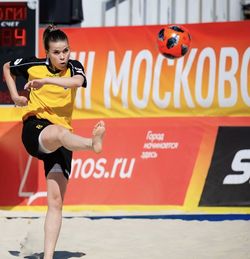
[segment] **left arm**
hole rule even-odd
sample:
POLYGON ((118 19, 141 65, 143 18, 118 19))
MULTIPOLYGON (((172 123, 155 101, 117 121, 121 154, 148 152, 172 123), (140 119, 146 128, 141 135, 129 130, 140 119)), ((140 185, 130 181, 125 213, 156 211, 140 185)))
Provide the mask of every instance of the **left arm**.
POLYGON ((83 76, 79 75, 75 75, 71 77, 55 77, 39 79, 32 80, 26 83, 24 87, 25 90, 32 88, 38 89, 42 87, 45 84, 51 84, 56 85, 62 87, 71 88, 75 88, 83 86, 84 80, 83 76))

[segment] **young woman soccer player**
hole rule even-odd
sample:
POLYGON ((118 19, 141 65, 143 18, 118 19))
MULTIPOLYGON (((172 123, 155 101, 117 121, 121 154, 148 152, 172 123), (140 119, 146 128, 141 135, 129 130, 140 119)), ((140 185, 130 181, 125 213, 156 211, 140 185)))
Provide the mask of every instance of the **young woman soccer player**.
POLYGON ((44 229, 45 233, 44 248, 44 259, 52 259, 59 234, 62 220, 62 210, 63 202, 71 167, 72 151, 83 150, 92 150, 96 153, 102 152, 102 142, 105 131, 105 126, 103 121, 98 122, 94 128, 93 133, 91 138, 85 138, 72 133, 71 120, 75 95, 78 87, 86 87, 87 85, 83 67, 79 61, 69 59, 70 53, 69 42, 67 36, 63 31, 52 26, 48 26, 45 30, 43 35, 44 47, 47 55, 46 59, 30 58, 20 58, 4 64, 4 76, 13 102, 18 106, 24 106, 23 120, 22 141, 28 153, 37 158, 43 160, 47 184, 47 190, 48 208, 45 221, 44 229), (15 81, 15 76, 24 76, 28 81, 24 88, 30 91, 29 96, 29 100, 25 97, 18 94, 15 81))

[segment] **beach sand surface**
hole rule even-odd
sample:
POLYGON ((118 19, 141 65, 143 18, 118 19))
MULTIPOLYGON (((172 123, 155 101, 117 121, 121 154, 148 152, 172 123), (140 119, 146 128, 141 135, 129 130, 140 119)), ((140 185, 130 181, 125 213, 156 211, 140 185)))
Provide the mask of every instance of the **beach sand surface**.
MULTIPOLYGON (((60 236, 58 241, 54 258, 59 259, 77 258, 88 259, 199 259, 209 258, 218 259, 245 259, 250 258, 250 221, 246 220, 203 221, 192 220, 188 221, 182 220, 135 218, 114 219, 110 218, 96 219, 92 219, 85 217, 77 217, 64 217, 60 236)), ((2 215, 0 218, 0 259, 26 258, 33 259, 38 258, 42 258, 43 253, 43 230, 44 216, 34 217, 17 217, 2 215)))

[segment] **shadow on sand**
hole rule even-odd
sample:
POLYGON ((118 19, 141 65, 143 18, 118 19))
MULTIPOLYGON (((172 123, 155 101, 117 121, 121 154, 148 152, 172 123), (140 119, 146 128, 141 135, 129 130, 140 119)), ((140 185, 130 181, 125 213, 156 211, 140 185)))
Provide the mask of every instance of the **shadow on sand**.
MULTIPOLYGON (((85 256, 86 254, 82 252, 77 252, 59 251, 55 251, 53 259, 62 259, 79 258, 85 256)), ((26 259, 43 259, 43 257, 44 253, 36 253, 31 255, 25 256, 23 257, 26 259)), ((20 252, 18 251, 9 251, 9 252, 11 255, 19 257, 20 256, 20 252)))

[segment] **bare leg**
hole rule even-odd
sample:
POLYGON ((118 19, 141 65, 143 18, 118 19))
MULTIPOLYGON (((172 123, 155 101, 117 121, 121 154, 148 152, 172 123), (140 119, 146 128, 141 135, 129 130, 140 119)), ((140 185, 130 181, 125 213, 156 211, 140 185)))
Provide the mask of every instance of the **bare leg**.
POLYGON ((41 133, 41 137, 42 143, 45 148, 50 151, 54 151, 60 147, 63 146, 68 149, 72 151, 83 150, 92 150, 97 153, 102 152, 102 142, 105 131, 105 125, 103 121, 99 121, 95 126, 92 134, 92 138, 87 138, 74 134, 67 129, 58 125, 50 125, 45 128, 41 133))
POLYGON ((45 221, 44 229, 45 233, 44 244, 44 259, 53 259, 53 256, 60 230, 62 221, 62 214, 63 200, 67 185, 67 181, 63 174, 64 173, 49 173, 47 180, 47 187, 48 197, 47 195, 48 203, 48 208, 45 221))

